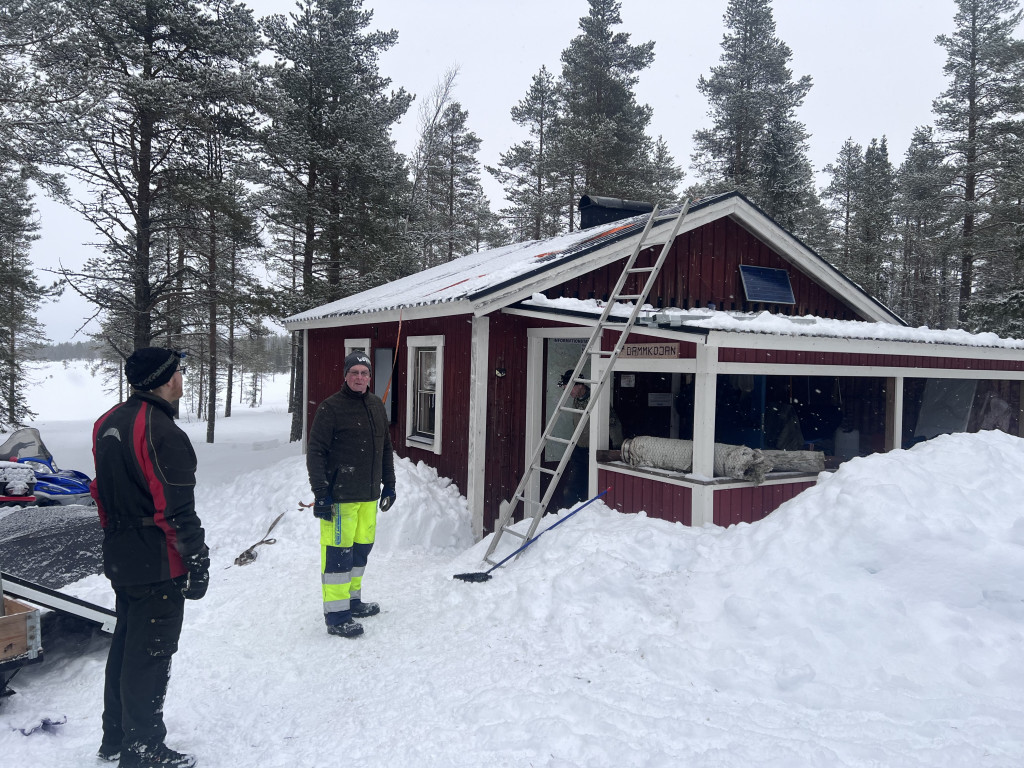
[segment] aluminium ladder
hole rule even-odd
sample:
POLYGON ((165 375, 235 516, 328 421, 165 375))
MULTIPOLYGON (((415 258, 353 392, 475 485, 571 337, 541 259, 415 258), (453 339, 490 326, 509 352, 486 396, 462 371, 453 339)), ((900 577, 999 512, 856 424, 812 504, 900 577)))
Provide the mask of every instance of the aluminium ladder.
POLYGON ((634 267, 641 250, 648 246, 647 237, 659 213, 659 207, 655 206, 635 247, 610 295, 589 339, 527 464, 527 468, 510 500, 501 502, 497 528, 483 560, 493 564, 492 556, 503 534, 507 533, 527 541, 532 538, 577 444, 585 429, 590 429, 589 418, 606 383, 610 380, 615 362, 636 322, 690 207, 688 199, 675 218, 671 232, 652 267, 634 267), (547 445, 552 443, 566 446, 556 469, 543 468, 542 457, 547 445), (574 408, 570 403, 571 390, 576 383, 591 387, 591 395, 585 409, 574 408), (580 417, 569 439, 553 436, 556 426, 563 413, 580 417), (633 301, 634 306, 625 324, 608 322, 616 301, 633 301), (591 356, 605 357, 607 361, 600 378, 583 378, 582 373, 591 356), (521 501, 525 515, 533 518, 526 535, 512 529, 514 514, 521 501), (533 483, 542 474, 550 476, 549 485, 539 502, 528 497, 528 492, 533 483), (638 294, 622 294, 628 279, 634 275, 646 275, 646 281, 638 294), (606 329, 618 330, 620 335, 612 350, 600 350, 603 334, 606 329))

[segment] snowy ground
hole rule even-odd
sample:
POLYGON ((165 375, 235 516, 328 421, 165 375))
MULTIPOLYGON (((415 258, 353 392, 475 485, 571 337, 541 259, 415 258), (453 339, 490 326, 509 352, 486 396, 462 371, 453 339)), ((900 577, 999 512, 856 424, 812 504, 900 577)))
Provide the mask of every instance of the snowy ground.
MULTIPOLYGON (((591 505, 482 585, 451 580, 451 573, 479 570, 486 542, 472 545, 465 498, 426 467, 398 463, 398 502, 381 520, 363 591, 384 606, 357 641, 327 636, 320 613, 316 520, 295 504, 308 496, 299 448, 288 444, 281 381, 261 409, 236 408, 234 417, 218 420, 216 445, 206 445, 204 423, 187 425, 200 456, 198 502, 213 552, 213 579, 207 599, 189 605, 165 710, 171 746, 196 753, 203 768, 246 766, 484 767, 711 766, 1021 766, 1024 754, 1024 441, 998 433, 943 437, 909 450, 851 461, 762 522, 725 529, 691 529, 591 505), (256 561, 242 568, 231 563, 286 512, 256 561)), ((16 678, 17 694, 0 708, 0 765, 12 768, 89 766, 98 743, 105 639, 83 634, 47 639, 47 661, 16 678), (51 732, 20 733, 45 717, 68 721, 51 732)), ((88 418, 106 408, 97 384, 75 363, 69 371, 53 365, 33 404, 43 436, 59 463, 91 472, 88 418)), ((74 584, 73 593, 109 605, 113 595, 102 576, 74 584)))

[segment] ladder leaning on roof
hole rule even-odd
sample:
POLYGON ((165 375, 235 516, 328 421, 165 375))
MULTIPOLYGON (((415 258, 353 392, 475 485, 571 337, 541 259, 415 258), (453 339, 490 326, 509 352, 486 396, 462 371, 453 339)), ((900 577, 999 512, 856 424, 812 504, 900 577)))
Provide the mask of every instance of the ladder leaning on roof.
POLYGON ((634 267, 641 250, 648 246, 647 237, 659 213, 659 207, 655 206, 637 243, 608 299, 591 335, 527 464, 526 470, 510 500, 501 502, 498 524, 484 559, 493 564, 492 556, 504 532, 528 541, 532 538, 584 429, 589 429, 589 418, 604 387, 611 377, 615 362, 636 322, 691 205, 688 199, 681 207, 670 232, 653 267, 634 267), (565 450, 556 468, 552 470, 542 466, 542 457, 547 445, 552 443, 565 445, 565 450), (553 432, 562 414, 578 415, 579 419, 569 439, 553 436, 553 432), (583 379, 582 373, 591 355, 605 357, 608 361, 599 379, 583 379), (576 383, 591 387, 591 396, 584 410, 569 405, 570 393, 576 383), (608 321, 616 301, 633 301, 635 306, 624 324, 608 321), (528 498, 528 490, 540 474, 550 475, 550 481, 540 501, 528 498), (521 501, 525 515, 533 519, 525 536, 512 528, 514 514, 521 501), (633 275, 646 275, 646 281, 638 294, 622 294, 627 281, 633 275), (617 330, 620 334, 612 351, 600 350, 604 330, 617 330))

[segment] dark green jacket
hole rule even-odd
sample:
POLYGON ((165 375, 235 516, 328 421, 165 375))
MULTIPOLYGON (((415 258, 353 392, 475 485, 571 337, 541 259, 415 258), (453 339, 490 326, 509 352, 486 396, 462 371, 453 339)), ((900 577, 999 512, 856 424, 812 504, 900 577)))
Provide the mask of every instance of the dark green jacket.
POLYGON ((382 485, 395 488, 395 478, 393 452, 389 431, 389 419, 381 398, 370 392, 360 395, 343 385, 341 390, 322 402, 316 412, 309 435, 306 463, 311 488, 316 497, 322 498, 324 490, 330 488, 334 503, 362 502, 379 499, 382 485))

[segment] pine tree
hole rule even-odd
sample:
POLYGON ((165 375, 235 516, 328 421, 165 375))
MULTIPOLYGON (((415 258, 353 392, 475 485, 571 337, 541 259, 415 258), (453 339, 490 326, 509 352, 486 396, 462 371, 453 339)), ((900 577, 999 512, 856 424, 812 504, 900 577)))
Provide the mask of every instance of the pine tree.
POLYGON ((777 36, 770 0, 730 0, 724 19, 727 31, 723 37, 721 63, 713 68, 709 77, 700 76, 697 88, 709 101, 712 126, 694 133, 693 166, 702 177, 707 191, 739 190, 783 224, 800 235, 819 226, 814 213, 819 208, 813 184, 813 169, 807 157, 808 134, 795 115, 812 85, 809 75, 794 81, 789 65, 793 52, 777 36))
POLYGON ((832 179, 821 195, 828 207, 836 244, 833 260, 841 270, 848 270, 853 260, 854 240, 854 216, 857 194, 862 185, 862 179, 864 162, 862 146, 854 141, 851 137, 846 140, 840 150, 835 161, 823 169, 832 179))
POLYGON ((652 114, 651 107, 637 103, 634 92, 640 73, 652 64, 654 57, 654 42, 631 45, 629 33, 614 32, 614 27, 621 24, 621 3, 616 0, 589 0, 590 11, 579 23, 581 32, 561 54, 562 70, 558 85, 562 106, 561 115, 553 124, 552 169, 560 176, 562 197, 573 207, 579 194, 584 193, 661 202, 667 186, 674 190, 682 176, 664 145, 657 145, 646 133, 652 114))
POLYGON ((446 105, 438 120, 420 140, 418 152, 426 161, 417 208, 418 228, 414 236, 423 269, 446 262, 470 252, 476 248, 477 238, 474 232, 482 193, 477 155, 481 142, 478 136, 467 127, 468 113, 456 100, 446 105))
POLYGON ((28 364, 34 349, 46 341, 36 316, 41 300, 47 293, 36 280, 29 256, 30 243, 38 237, 34 233, 38 226, 34 219, 35 212, 26 180, 21 173, 7 169, 0 171, 0 432, 12 426, 20 426, 35 415, 29 408, 27 397, 28 383, 28 364))
POLYGON ((56 162, 59 146, 54 126, 56 121, 53 98, 49 98, 45 75, 33 66, 33 57, 42 45, 61 30, 64 20, 58 4, 47 0, 8 0, 0 5, 0 134, 0 168, 18 168, 35 181, 52 190, 61 189, 59 175, 43 170, 42 164, 56 162))
MULTIPOLYGON (((33 65, 45 72, 61 107, 61 143, 68 146, 59 163, 93 192, 90 200, 66 196, 65 201, 85 216, 106 240, 106 251, 126 266, 122 273, 127 280, 114 289, 124 297, 118 302, 129 308, 132 347, 151 345, 156 335, 152 313, 165 299, 170 286, 154 276, 154 240, 166 225, 156 214, 170 188, 188 136, 204 130, 206 104, 217 101, 222 89, 218 72, 233 68, 253 55, 256 46, 255 29, 249 10, 231 0, 61 0, 60 10, 65 27, 41 46, 33 65)), ((85 273, 88 295, 98 303, 112 301, 102 293, 110 288, 106 264, 93 262, 96 269, 85 273)))
POLYGON ((496 168, 486 168, 502 184, 510 206, 502 211, 514 240, 539 239, 560 233, 560 222, 566 220, 565 201, 557 194, 557 180, 551 160, 552 129, 560 113, 560 101, 554 76, 543 66, 533 78, 528 92, 511 111, 513 122, 529 131, 530 138, 515 145, 501 155, 496 168))
MULTIPOLYGON (((290 313, 364 289, 390 274, 404 272, 409 266, 402 259, 406 241, 398 223, 404 213, 398 201, 408 200, 404 161, 394 149, 389 130, 406 112, 412 98, 403 90, 390 91, 390 81, 379 74, 378 57, 397 43, 396 31, 366 31, 372 21, 372 11, 363 10, 362 0, 300 0, 293 14, 269 16, 260 23, 276 62, 266 73, 272 85, 267 108, 273 122, 263 134, 266 171, 261 177, 278 247, 283 249, 280 309, 290 313)), ((296 349, 291 389, 292 441, 302 438, 302 350, 296 349)))
POLYGON ((1021 135, 1024 130, 1021 82, 1024 77, 1024 42, 1013 36, 1023 17, 1017 0, 958 0, 954 34, 937 36, 936 42, 945 49, 947 57, 944 69, 950 85, 933 103, 937 126, 946 149, 947 160, 955 168, 960 226, 956 246, 960 256, 959 281, 959 324, 968 324, 972 299, 978 286, 990 282, 982 272, 998 269, 1007 258, 1007 232, 1014 224, 999 217, 995 197, 1001 168, 1008 163, 1006 135, 1021 135))

